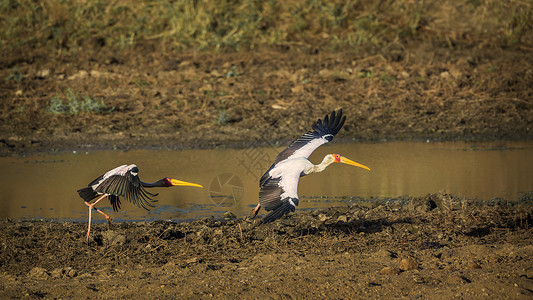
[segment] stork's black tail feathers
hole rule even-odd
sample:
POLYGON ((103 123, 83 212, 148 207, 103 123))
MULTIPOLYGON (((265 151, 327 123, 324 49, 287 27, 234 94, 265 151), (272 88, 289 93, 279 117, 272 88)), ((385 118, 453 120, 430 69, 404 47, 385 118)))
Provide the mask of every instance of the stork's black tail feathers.
POLYGON ((97 192, 96 192, 90 187, 86 187, 81 189, 80 189, 77 191, 79 195, 84 201, 88 202, 92 200, 98 196, 97 192))
POLYGON ((283 201, 281 205, 270 212, 263 218, 262 223, 268 223, 273 221, 283 216, 284 215, 295 211, 295 206, 288 200, 292 200, 292 202, 297 204, 299 199, 295 198, 288 198, 283 201))

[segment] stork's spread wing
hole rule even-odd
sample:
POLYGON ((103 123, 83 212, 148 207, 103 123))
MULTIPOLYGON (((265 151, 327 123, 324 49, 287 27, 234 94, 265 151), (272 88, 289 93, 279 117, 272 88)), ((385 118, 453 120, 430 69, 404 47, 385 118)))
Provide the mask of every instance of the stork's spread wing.
POLYGON ((337 113, 333 111, 330 116, 326 115, 323 121, 320 118, 312 127, 313 131, 309 131, 296 140, 288 147, 280 153, 278 155, 274 163, 275 164, 288 158, 295 158, 299 157, 304 158, 308 158, 312 152, 320 146, 332 140, 335 135, 339 132, 343 125, 346 117, 342 115, 342 108, 337 113))
POLYGON ((270 212, 263 220, 264 224, 273 221, 290 212, 294 212, 299 202, 297 194, 297 188, 300 175, 293 172, 295 174, 288 174, 281 177, 265 179, 261 185, 261 188, 259 194, 259 201, 261 205, 265 210, 270 212))
POLYGON ((284 192, 283 188, 279 185, 281 181, 281 177, 277 178, 271 178, 267 179, 261 187, 259 194, 259 201, 261 205, 266 211, 270 211, 276 208, 280 205, 281 200, 281 196, 284 192))
POLYGON ((148 210, 147 206, 154 206, 149 202, 154 202, 157 200, 151 198, 157 195, 146 191, 142 185, 138 175, 139 170, 136 165, 132 164, 133 165, 124 165, 116 168, 99 177, 89 184, 94 190, 96 192, 110 195, 110 200, 114 210, 118 210, 120 207, 120 203, 119 196, 123 196, 129 201, 140 207, 148 210))

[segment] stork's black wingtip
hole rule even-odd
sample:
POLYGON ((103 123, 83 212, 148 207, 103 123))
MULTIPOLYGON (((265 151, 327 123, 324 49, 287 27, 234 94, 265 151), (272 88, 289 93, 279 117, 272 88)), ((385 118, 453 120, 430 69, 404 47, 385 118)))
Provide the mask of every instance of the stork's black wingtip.
POLYGON ((335 119, 336 115, 336 111, 334 111, 331 113, 331 117, 330 117, 333 122, 336 118, 335 119))
POLYGON ((313 131, 321 135, 328 134, 336 135, 340 130, 344 124, 347 117, 343 116, 342 109, 338 109, 340 110, 334 111, 329 115, 325 115, 324 119, 319 119, 312 127, 313 131))

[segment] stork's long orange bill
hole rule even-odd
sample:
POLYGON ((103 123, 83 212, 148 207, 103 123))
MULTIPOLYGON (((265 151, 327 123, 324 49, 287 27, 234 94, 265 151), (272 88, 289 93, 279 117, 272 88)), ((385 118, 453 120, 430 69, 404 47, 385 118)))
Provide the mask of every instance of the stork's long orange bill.
POLYGON ((370 171, 370 170, 371 169, 364 165, 353 161, 345 157, 341 156, 340 158, 340 162, 343 163, 354 166, 363 168, 370 171))
POLYGON ((174 186, 187 186, 198 187, 203 188, 203 186, 195 183, 191 183, 175 179, 171 179, 171 184, 174 186))

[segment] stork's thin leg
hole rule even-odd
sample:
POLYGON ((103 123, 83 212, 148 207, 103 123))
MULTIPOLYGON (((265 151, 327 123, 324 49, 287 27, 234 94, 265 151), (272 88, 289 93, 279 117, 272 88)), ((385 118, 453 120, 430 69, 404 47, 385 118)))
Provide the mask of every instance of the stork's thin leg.
POLYGON ((86 235, 86 239, 87 243, 89 242, 89 238, 91 225, 92 213, 92 208, 89 204, 89 209, 88 226, 88 230, 86 235))
POLYGON ((101 196, 101 197, 91 204, 89 204, 88 202, 84 202, 87 204, 85 205, 92 206, 96 205, 99 201, 108 196, 109 195, 105 194, 101 196))
POLYGON ((105 216, 107 222, 110 224, 112 223, 111 220, 111 218, 106 214, 102 211, 98 209, 95 207, 93 207, 94 209, 95 210, 101 214, 105 216))
POLYGON ((251 214, 250 217, 251 219, 255 218, 258 213, 260 210, 261 209, 261 205, 259 203, 254 209, 251 214))
MULTIPOLYGON (((90 232, 92 215, 92 209, 95 207, 93 206, 108 195, 105 194, 102 196, 93 203, 91 204, 87 202, 84 203, 89 207, 89 214, 88 225, 88 229, 86 237, 87 244, 89 241, 90 232)), ((110 217, 106 216, 106 219, 110 217)))

